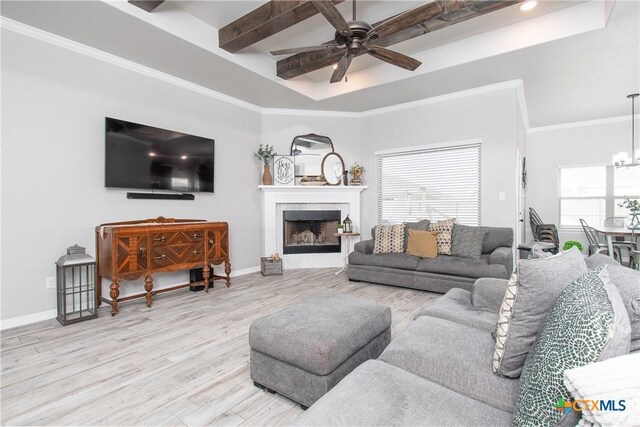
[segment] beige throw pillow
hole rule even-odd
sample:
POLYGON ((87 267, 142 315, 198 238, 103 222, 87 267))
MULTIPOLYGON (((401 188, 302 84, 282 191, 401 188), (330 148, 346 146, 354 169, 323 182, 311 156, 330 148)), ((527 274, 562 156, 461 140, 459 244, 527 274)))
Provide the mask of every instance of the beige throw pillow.
POLYGON ((439 254, 451 255, 452 236, 452 232, 455 222, 455 218, 451 218, 444 220, 430 223, 429 227, 429 231, 438 233, 437 239, 438 253, 439 254))
POLYGON ((405 224, 398 224, 396 225, 392 225, 376 226, 375 229, 374 254, 391 253, 397 252, 400 253, 404 252, 404 244, 405 224))
POLYGON ((437 244, 437 237, 438 233, 413 229, 408 229, 408 241, 406 253, 412 255, 425 258, 434 258, 438 255, 437 244))

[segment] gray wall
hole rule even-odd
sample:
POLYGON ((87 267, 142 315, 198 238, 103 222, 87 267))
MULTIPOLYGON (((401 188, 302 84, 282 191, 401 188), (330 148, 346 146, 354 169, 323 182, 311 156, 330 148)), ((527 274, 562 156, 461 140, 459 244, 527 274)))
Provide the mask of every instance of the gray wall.
POLYGON ((434 103, 401 110, 368 116, 362 119, 362 158, 366 169, 365 182, 369 187, 363 194, 363 230, 368 230, 377 223, 377 196, 375 151, 452 142, 477 138, 482 139, 481 158, 481 224, 492 226, 515 226, 517 209, 514 179, 516 172, 515 158, 516 154, 516 91, 512 87, 494 92, 434 103), (499 192, 505 192, 505 201, 499 200, 499 192))
MULTIPOLYGON (((89 253, 94 254, 94 227, 100 223, 160 216, 229 221, 232 268, 238 270, 259 265, 260 247, 254 236, 259 235, 259 194, 256 187, 259 177, 259 166, 253 156, 261 135, 261 115, 176 86, 10 32, 2 31, 2 255, 2 320, 55 309, 55 290, 45 288, 45 277, 55 275, 54 263, 67 246, 77 243, 88 248, 89 253), (196 201, 158 201, 127 200, 123 190, 104 189, 104 116, 110 116, 216 139, 215 194, 196 194, 196 201)), ((186 273, 181 276, 158 276, 157 286, 186 281, 186 273)))
MULTIPOLYGON (((573 126, 541 128, 530 130, 527 143, 528 186, 527 191, 527 204, 536 210, 544 222, 559 224, 559 167, 564 166, 578 166, 611 164, 613 154, 622 151, 630 152, 631 130, 631 120, 615 120, 607 122, 586 122, 573 126)), ((573 238, 586 244, 586 239, 581 229, 564 228, 559 230, 560 243, 573 238)), ((532 238, 527 216, 527 239, 532 238)), ((636 118, 636 126, 640 126, 639 122, 636 118)))

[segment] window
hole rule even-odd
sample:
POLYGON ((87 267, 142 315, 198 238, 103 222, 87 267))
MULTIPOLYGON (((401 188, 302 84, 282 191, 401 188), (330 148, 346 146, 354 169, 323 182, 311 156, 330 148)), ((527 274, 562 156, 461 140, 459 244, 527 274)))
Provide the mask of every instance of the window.
POLYGON ((458 223, 470 225, 480 225, 480 143, 453 146, 398 151, 377 154, 378 204, 378 223, 385 224, 415 221, 426 218, 436 220, 455 217, 458 223))
POLYGON ((579 219, 584 219, 589 225, 602 225, 607 217, 624 217, 628 215, 627 210, 617 206, 624 198, 640 199, 640 168, 615 168, 611 166, 588 166, 586 167, 569 167, 560 169, 560 226, 580 226, 579 219))

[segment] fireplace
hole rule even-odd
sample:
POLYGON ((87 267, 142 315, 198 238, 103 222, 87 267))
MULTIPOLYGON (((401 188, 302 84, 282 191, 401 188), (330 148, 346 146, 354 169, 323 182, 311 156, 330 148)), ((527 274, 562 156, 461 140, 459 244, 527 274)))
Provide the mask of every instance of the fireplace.
POLYGON ((283 254, 333 253, 341 253, 341 239, 333 234, 337 232, 337 226, 340 222, 341 211, 337 210, 285 210, 283 213, 283 254))

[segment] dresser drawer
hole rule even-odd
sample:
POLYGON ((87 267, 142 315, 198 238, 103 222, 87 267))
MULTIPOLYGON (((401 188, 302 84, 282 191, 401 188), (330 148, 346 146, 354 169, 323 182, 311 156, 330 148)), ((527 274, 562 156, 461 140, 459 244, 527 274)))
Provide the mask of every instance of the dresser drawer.
POLYGON ((183 244, 151 247, 152 257, 151 262, 152 268, 159 268, 183 264, 190 264, 199 262, 204 263, 204 247, 203 243, 191 243, 187 244, 183 244))
POLYGON ((151 242, 152 246, 165 246, 183 244, 204 242, 204 230, 196 230, 194 231, 164 232, 160 233, 153 233, 151 236, 151 242))

